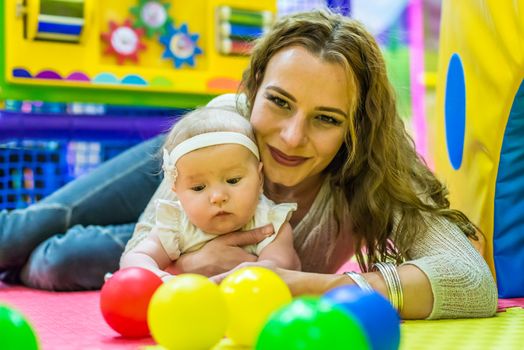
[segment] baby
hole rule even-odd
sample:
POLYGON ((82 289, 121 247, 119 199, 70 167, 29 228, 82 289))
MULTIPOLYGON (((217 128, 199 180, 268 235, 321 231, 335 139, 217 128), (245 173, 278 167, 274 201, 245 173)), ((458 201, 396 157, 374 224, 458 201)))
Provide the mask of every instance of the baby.
POLYGON ((146 238, 122 256, 119 268, 135 266, 151 270, 165 281, 173 277, 165 269, 183 254, 200 249, 207 242, 221 235, 237 231, 242 231, 272 224, 275 233, 256 245, 243 247, 248 252, 258 256, 259 261, 270 260, 283 268, 300 269, 300 261, 294 249, 292 231, 289 221, 292 213, 298 207, 293 203, 276 204, 263 195, 263 181, 262 166, 250 122, 233 109, 206 107, 190 112, 174 125, 165 142, 163 165, 164 173, 176 195, 177 201, 158 200, 156 210, 156 224, 146 238))

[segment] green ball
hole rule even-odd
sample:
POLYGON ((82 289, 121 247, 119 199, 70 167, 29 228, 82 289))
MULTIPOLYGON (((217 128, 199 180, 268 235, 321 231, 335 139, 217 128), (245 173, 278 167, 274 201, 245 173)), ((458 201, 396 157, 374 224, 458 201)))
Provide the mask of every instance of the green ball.
POLYGON ((369 350, 370 347, 364 331, 358 321, 348 313, 338 307, 319 298, 311 297, 302 297, 296 299, 272 314, 259 335, 255 349, 260 350, 313 350, 319 349, 342 350, 369 350))
POLYGON ((5 305, 0 305, 0 349, 5 350, 18 350, 22 349, 27 350, 36 350, 39 348, 38 341, 32 327, 21 313, 5 305))

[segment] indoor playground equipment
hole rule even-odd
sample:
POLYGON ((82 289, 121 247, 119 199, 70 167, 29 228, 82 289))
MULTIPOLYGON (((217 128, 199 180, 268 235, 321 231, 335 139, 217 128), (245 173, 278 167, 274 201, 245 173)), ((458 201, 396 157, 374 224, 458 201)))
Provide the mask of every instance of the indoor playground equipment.
POLYGON ((134 105, 193 107, 208 100, 210 96, 236 90, 246 63, 252 40, 264 32, 275 16, 276 0, 264 0, 253 2, 238 0, 172 1, 162 0, 7 0, 0 5, 3 25, 2 34, 2 98, 54 101, 82 101, 134 105))
POLYGON ((249 2, 238 0, 204 0, 198 1, 154 0, 7 0, 0 2, 0 109, 0 132, 0 209, 21 208, 38 201, 73 179, 91 170, 99 164, 137 143, 167 130, 182 110, 204 104, 216 94, 236 91, 254 39, 264 32, 276 17, 276 0, 249 2))
POLYGON ((500 298, 524 297, 524 214, 524 148, 521 141, 524 136, 524 10, 524 1, 467 0, 457 1, 445 0, 442 7, 441 38, 440 47, 437 103, 439 119, 436 152, 436 171, 447 183, 450 189, 452 205, 463 211, 480 227, 487 239, 485 257, 496 277, 500 298))

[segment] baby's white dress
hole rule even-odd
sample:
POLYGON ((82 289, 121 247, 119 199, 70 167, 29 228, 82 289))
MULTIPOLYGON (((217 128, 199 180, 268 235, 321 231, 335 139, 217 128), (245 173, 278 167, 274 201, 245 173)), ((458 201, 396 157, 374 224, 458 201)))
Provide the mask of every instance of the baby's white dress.
MULTIPOLYGON (((160 241, 171 260, 177 260, 181 254, 198 250, 207 242, 219 236, 206 233, 191 223, 178 200, 172 200, 158 199, 156 206, 156 221, 153 230, 158 236, 160 241)), ((292 214, 297 208, 296 203, 286 203, 276 204, 265 196, 261 195, 255 214, 249 222, 242 227, 241 231, 249 230, 255 228, 263 226, 270 223, 273 225, 275 234, 266 238, 257 244, 253 245, 245 246, 244 249, 251 254, 259 255, 264 248, 275 239, 282 225, 289 220, 292 214)))

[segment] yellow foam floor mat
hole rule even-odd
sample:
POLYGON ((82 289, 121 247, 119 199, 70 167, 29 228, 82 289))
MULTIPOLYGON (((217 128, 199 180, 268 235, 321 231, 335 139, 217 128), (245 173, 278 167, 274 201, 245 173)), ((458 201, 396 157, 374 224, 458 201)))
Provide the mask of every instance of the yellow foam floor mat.
POLYGON ((467 350, 471 349, 478 350, 524 350, 524 308, 514 307, 498 313, 492 318, 422 321, 405 321, 401 327, 401 350, 467 350))
MULTIPOLYGON (((524 308, 514 307, 498 313, 493 318, 469 319, 437 320, 433 321, 407 321, 401 324, 401 337, 400 350, 524 350, 524 308)), ((252 350, 247 347, 235 346, 229 339, 224 339, 211 350, 252 350)), ((162 346, 145 346, 143 350, 164 350, 162 346)))

